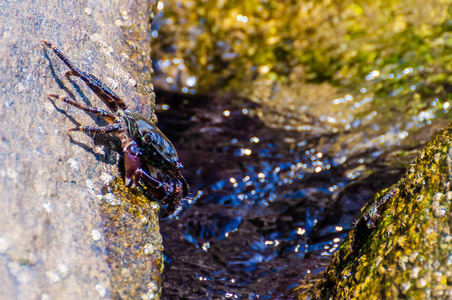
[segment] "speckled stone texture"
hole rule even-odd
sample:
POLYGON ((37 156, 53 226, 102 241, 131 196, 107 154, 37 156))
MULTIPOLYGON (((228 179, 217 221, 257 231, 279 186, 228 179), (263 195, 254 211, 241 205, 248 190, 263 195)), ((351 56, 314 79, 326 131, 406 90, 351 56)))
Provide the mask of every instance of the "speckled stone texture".
POLYGON ((160 293, 160 273, 162 269, 161 238, 158 227, 157 206, 148 202, 142 207, 133 197, 111 201, 128 192, 117 179, 113 190, 109 185, 119 175, 118 164, 120 145, 116 139, 107 135, 90 136, 79 132, 68 134, 67 129, 80 125, 104 125, 103 120, 63 103, 49 101, 47 93, 60 94, 94 106, 104 107, 101 101, 77 78, 68 79, 63 76, 68 69, 54 53, 42 47, 41 40, 45 39, 56 46, 81 69, 93 74, 110 87, 132 108, 152 118, 154 97, 151 81, 150 38, 151 4, 144 1, 39 1, 1 1, 0 4, 0 240, 0 299, 78 299, 123 298, 158 298, 160 293), (122 234, 139 236, 138 244, 132 237, 126 244, 119 242, 122 234), (117 221, 111 213, 116 210, 124 211, 119 217, 128 222, 117 221), (138 261, 140 268, 134 268, 138 261))
POLYGON ((452 126, 448 125, 421 152, 417 159, 408 167, 405 175, 397 184, 376 194, 362 211, 361 215, 333 258, 324 275, 323 279, 310 297, 317 299, 452 299, 452 243, 451 214, 452 188, 451 184, 452 172, 452 126))

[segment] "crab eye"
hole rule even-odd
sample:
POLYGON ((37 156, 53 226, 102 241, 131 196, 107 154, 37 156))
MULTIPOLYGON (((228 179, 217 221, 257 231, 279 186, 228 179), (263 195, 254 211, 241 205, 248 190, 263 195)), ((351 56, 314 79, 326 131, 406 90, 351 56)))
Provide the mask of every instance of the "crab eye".
POLYGON ((152 141, 152 138, 150 133, 145 133, 147 134, 144 134, 143 138, 144 142, 149 143, 152 141))
POLYGON ((137 156, 141 154, 137 145, 133 144, 135 145, 131 145, 128 149, 129 152, 135 156, 137 156))

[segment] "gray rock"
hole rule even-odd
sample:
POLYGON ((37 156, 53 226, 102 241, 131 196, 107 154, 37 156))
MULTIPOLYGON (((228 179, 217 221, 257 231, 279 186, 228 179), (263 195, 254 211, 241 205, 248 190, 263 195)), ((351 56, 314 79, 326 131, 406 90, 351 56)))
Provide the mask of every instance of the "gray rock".
POLYGON ((159 297, 162 266, 161 242, 156 213, 158 206, 149 202, 141 203, 129 194, 117 179, 111 188, 105 187, 118 175, 119 142, 108 135, 89 136, 79 132, 69 134, 67 130, 80 124, 103 125, 101 120, 69 105, 50 101, 46 95, 52 93, 73 97, 78 101, 105 107, 97 97, 77 78, 69 80, 63 75, 68 69, 54 53, 42 47, 41 40, 45 39, 56 46, 84 71, 95 74, 100 80, 111 87, 132 108, 153 118, 154 96, 152 91, 149 34, 151 15, 151 5, 142 1, 61 1, 56 0, 38 1, 0 1, 0 212, 0 299, 78 299, 159 297))

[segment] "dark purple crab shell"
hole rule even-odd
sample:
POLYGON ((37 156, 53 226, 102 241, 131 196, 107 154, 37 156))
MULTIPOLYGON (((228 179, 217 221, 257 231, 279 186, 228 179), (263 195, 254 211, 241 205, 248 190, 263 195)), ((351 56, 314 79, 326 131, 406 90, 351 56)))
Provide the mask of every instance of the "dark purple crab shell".
POLYGON ((144 160, 148 160, 148 163, 155 167, 172 170, 179 170, 183 168, 183 166, 179 159, 174 146, 169 140, 159 129, 155 124, 143 119, 137 119, 136 123, 141 139, 137 141, 140 146, 140 149, 143 155, 140 157, 144 160))

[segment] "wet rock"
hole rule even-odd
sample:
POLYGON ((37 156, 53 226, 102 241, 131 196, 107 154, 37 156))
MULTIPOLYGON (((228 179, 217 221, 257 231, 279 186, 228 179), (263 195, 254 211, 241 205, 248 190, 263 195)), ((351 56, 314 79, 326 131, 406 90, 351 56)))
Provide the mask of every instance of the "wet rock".
POLYGON ((325 272, 324 277, 310 297, 325 299, 398 299, 402 298, 419 299, 427 295, 432 299, 447 299, 452 297, 452 290, 449 279, 452 275, 452 261, 451 256, 452 244, 450 216, 452 193, 451 181, 452 175, 452 126, 448 126, 424 149, 399 182, 391 187, 376 194, 373 200, 366 205, 356 223, 325 272))
POLYGON ((105 237, 105 250, 108 255, 108 260, 111 271, 111 278, 112 289, 120 299, 131 298, 154 299, 159 298, 161 291, 161 283, 160 274, 163 270, 163 247, 158 220, 159 204, 155 202, 151 202, 137 190, 125 189, 122 179, 118 178, 106 190, 106 195, 110 201, 103 201, 101 205, 101 212, 104 228, 103 233, 105 237))
POLYGON ((77 78, 67 80, 64 75, 68 68, 48 49, 44 49, 41 44, 42 38, 53 43, 81 69, 93 74, 110 87, 132 108, 152 118, 154 103, 151 75, 149 23, 152 15, 150 4, 137 1, 112 1, 107 3, 96 1, 74 2, 51 0, 47 1, 8 1, 0 4, 0 77, 0 210, 2 214, 0 221, 0 299, 88 299, 130 297, 158 298, 160 291, 160 273, 162 269, 161 239, 156 214, 157 206, 150 203, 140 206, 134 197, 120 196, 126 192, 123 186, 105 191, 106 184, 119 175, 118 162, 120 146, 117 140, 107 135, 89 136, 83 133, 68 134, 67 130, 81 124, 104 125, 102 120, 65 104, 50 101, 46 94, 53 93, 74 98, 78 101, 104 107, 100 100, 77 78), (139 269, 135 265, 144 257, 139 269), (127 244, 122 241, 129 237, 127 244))

